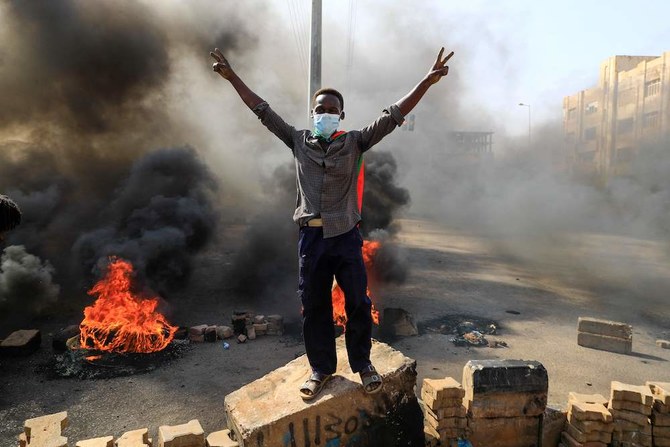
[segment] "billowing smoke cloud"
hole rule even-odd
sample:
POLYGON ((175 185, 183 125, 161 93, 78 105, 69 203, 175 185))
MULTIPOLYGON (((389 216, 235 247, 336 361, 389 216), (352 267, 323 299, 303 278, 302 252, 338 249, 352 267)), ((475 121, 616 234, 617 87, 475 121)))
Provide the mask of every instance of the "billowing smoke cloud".
POLYGON ((3 251, 0 260, 0 308, 7 312, 17 308, 29 309, 35 312, 39 312, 57 299, 60 287, 52 281, 54 270, 48 261, 44 263, 37 257, 26 252, 25 247, 19 245, 6 247, 3 251))
POLYGON ((211 201, 217 185, 212 175, 191 148, 176 148, 155 151, 138 160, 132 167, 129 176, 117 190, 113 201, 101 213, 101 227, 82 234, 74 244, 73 250, 86 270, 102 274, 110 256, 117 256, 131 261, 142 278, 146 280, 151 288, 164 294, 189 277, 191 261, 190 257, 205 245, 211 237, 217 219, 211 201))

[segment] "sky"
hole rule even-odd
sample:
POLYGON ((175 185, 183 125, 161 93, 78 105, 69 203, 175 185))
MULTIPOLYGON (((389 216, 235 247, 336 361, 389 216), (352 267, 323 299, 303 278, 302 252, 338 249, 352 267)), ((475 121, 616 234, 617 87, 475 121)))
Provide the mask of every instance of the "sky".
MULTIPOLYGON (((391 2, 379 0, 357 0, 355 7, 353 70, 360 66, 361 59, 388 58, 390 71, 402 64, 402 54, 396 54, 390 44, 388 54, 370 54, 364 51, 368 42, 382 42, 390 36, 408 41, 434 40, 435 54, 442 44, 457 53, 449 65, 465 79, 465 88, 457 93, 477 112, 481 111, 490 115, 488 126, 500 134, 524 135, 528 127, 528 109, 517 106, 521 102, 531 105, 533 126, 538 126, 549 121, 560 120, 562 115, 561 102, 563 97, 596 85, 599 63, 613 55, 659 55, 670 50, 670 27, 667 22, 670 11, 670 2, 658 0, 643 1, 637 4, 626 1, 565 0, 558 2, 517 0, 513 1, 491 1, 479 0, 457 1, 391 2)), ((325 1, 324 6, 324 58, 334 60, 349 55, 348 32, 351 1, 325 1)), ((272 5, 291 24, 291 12, 306 21, 311 0, 276 0, 272 5)), ((299 62, 297 45, 292 41, 292 54, 286 55, 299 62)), ((433 60, 426 60, 426 67, 416 67, 416 81, 433 60)), ((328 64, 324 63, 324 82, 332 78, 328 64)))

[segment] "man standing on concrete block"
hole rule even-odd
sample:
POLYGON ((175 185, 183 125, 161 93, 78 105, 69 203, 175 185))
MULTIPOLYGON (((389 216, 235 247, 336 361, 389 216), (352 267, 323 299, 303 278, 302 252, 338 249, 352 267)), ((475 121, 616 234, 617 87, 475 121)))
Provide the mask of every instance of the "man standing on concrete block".
POLYGON ((336 354, 331 291, 334 277, 344 292, 347 320, 345 337, 349 363, 354 373, 359 373, 366 393, 374 393, 381 389, 382 379, 370 362, 372 316, 370 299, 367 295, 367 278, 361 250, 363 242, 358 226, 361 219, 362 189, 360 171, 362 154, 403 123, 404 117, 413 109, 430 87, 448 74, 447 62, 453 55, 453 51, 443 59, 443 47, 429 72, 408 94, 384 111, 380 117, 363 129, 346 132, 338 129, 345 116, 343 96, 335 89, 327 88, 317 91, 312 99, 313 130, 299 130, 288 124, 260 97, 249 88, 234 71, 218 48, 209 54, 216 60, 212 69, 230 82, 246 105, 258 116, 262 123, 291 149, 296 166, 297 178, 297 206, 293 219, 299 226, 299 292, 303 309, 303 330, 307 355, 313 373, 300 389, 302 398, 309 401, 317 396, 336 369, 336 354))

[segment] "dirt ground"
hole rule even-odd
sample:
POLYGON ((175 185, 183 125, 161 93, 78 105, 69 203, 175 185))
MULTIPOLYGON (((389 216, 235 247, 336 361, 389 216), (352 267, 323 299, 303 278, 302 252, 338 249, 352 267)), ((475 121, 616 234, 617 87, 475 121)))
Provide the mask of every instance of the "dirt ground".
MULTIPOLYGON (((549 403, 564 407, 569 391, 608 395, 610 380, 639 384, 647 380, 670 381, 670 351, 655 346, 655 339, 670 337, 670 311, 666 297, 657 290, 670 290, 670 262, 666 251, 654 242, 609 235, 571 235, 553 250, 571 256, 512 256, 504 248, 521 242, 511 238, 491 240, 426 220, 404 219, 398 242, 411 268, 406 282, 376 291, 377 308, 401 307, 411 312, 418 323, 445 316, 456 315, 491 319, 498 323, 500 332, 492 338, 505 341, 507 348, 477 348, 455 347, 449 334, 431 333, 390 341, 391 345, 417 361, 420 382, 423 378, 451 376, 460 380, 464 364, 469 360, 498 358, 538 360, 547 368, 550 380, 549 403), (634 326, 633 355, 624 355, 588 349, 576 345, 576 321, 582 315, 628 322, 634 326), (629 278, 619 272, 642 265, 643 277, 629 278), (590 268, 589 275, 574 275, 579 262, 590 268)), ((284 313, 290 333, 280 337, 265 336, 242 345, 234 343, 224 350, 221 342, 186 346, 180 357, 143 374, 105 379, 54 378, 47 368, 53 358, 49 334, 74 321, 72 316, 34 322, 43 333, 42 350, 24 359, 0 359, 0 446, 14 446, 25 419, 64 410, 68 411, 71 426, 64 432, 71 442, 146 427, 155 439, 159 425, 181 423, 198 418, 206 432, 224 428, 223 400, 226 394, 305 353, 298 330, 299 308, 295 294, 282 290, 277 292, 285 297, 265 306, 256 302, 247 307, 259 313, 284 313)), ((235 249, 236 238, 232 236, 200 259, 191 282, 199 285, 196 294, 184 291, 176 310, 181 319, 178 324, 227 324, 233 311, 243 304, 227 297, 232 293, 225 281, 235 249)))

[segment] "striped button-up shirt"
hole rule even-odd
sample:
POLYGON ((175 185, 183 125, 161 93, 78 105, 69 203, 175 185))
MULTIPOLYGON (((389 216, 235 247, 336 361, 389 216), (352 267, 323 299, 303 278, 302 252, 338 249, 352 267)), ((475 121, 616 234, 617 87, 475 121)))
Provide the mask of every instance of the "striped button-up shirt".
POLYGON ((311 219, 320 216, 323 222, 323 235, 325 239, 345 233, 353 228, 361 219, 357 201, 358 162, 362 154, 399 126, 405 120, 396 104, 383 111, 382 115, 369 125, 359 130, 350 131, 330 142, 321 141, 308 130, 297 130, 274 112, 266 101, 252 109, 264 125, 291 149, 295 161, 297 177, 297 200, 294 221, 301 226, 311 219))

